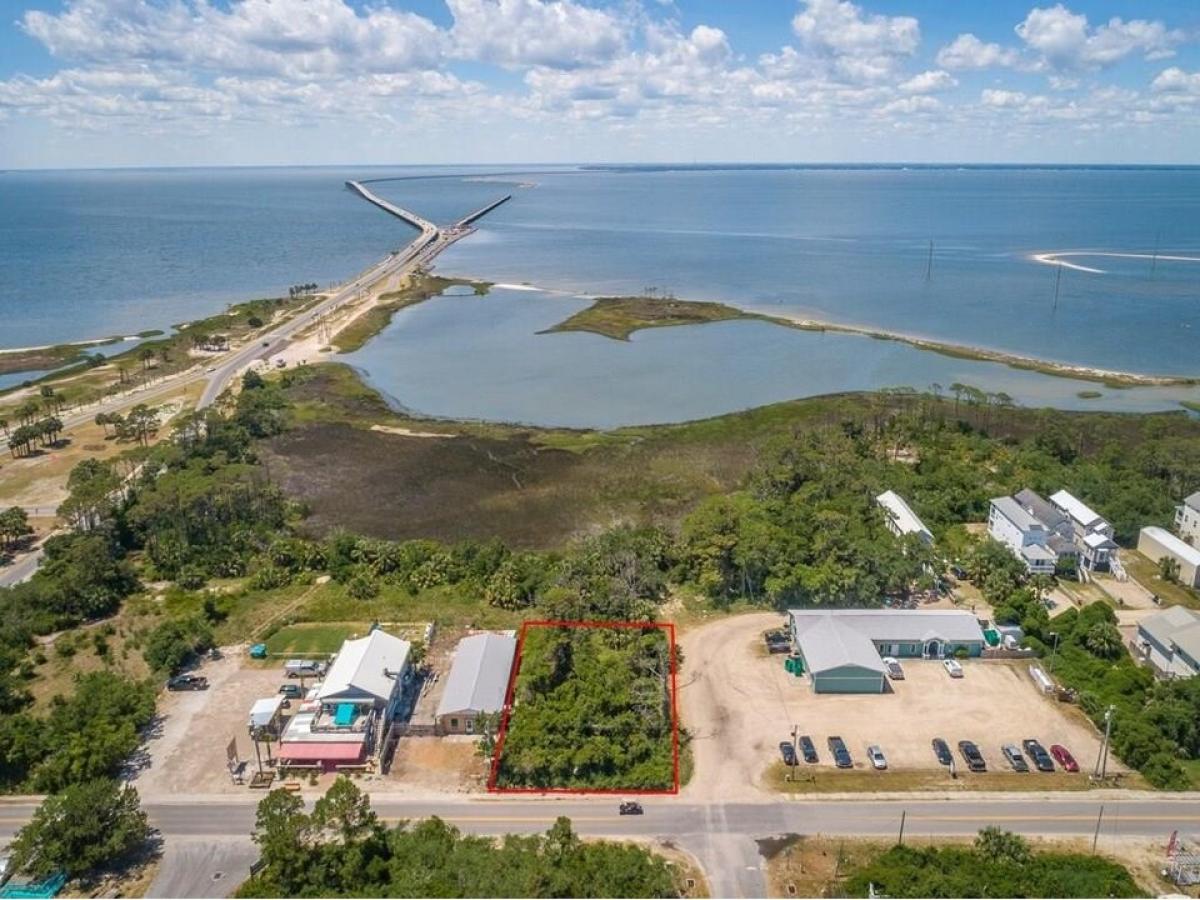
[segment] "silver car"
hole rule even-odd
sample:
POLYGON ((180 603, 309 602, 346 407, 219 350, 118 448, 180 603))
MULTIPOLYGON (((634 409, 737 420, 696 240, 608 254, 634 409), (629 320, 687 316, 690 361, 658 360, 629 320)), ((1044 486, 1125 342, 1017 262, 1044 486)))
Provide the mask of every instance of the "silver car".
POLYGON ((888 766, 886 758, 880 746, 878 745, 870 745, 867 749, 867 754, 870 762, 874 769, 879 770, 886 770, 888 766))

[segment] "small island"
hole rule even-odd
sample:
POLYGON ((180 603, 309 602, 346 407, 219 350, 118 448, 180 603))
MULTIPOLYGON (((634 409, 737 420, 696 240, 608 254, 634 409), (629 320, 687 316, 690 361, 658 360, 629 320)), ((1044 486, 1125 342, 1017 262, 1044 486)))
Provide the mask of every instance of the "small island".
POLYGON ((632 333, 640 329, 700 324, 738 319, 756 319, 761 317, 721 303, 683 300, 646 296, 598 297, 592 305, 541 333, 572 331, 587 331, 614 339, 627 341, 632 333))

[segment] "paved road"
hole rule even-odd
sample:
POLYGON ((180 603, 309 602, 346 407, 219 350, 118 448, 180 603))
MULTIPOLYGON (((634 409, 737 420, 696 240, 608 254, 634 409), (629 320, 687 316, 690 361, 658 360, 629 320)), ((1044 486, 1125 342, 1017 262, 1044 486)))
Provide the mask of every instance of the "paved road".
POLYGON ((36 571, 43 555, 42 547, 37 547, 32 551, 23 555, 15 562, 0 571, 0 587, 9 587, 28 580, 36 571))
MULTIPOLYGON (((859 836, 897 835, 902 813, 906 815, 906 835, 969 835, 990 824, 1028 835, 1092 836, 1104 804, 1099 834, 1102 841, 1131 837, 1166 839, 1174 829, 1185 835, 1200 833, 1200 799, 1067 799, 1035 797, 1025 800, 994 800, 980 795, 949 800, 808 800, 700 805, 670 799, 644 801, 645 816, 618 816, 615 800, 463 799, 429 802, 376 794, 371 805, 386 822, 437 815, 469 832, 487 834, 545 831, 559 814, 569 817, 582 835, 668 839, 695 854, 706 867, 715 896, 763 896, 765 884, 755 840, 788 833, 859 836)), ((239 798, 184 798, 146 801, 145 808, 166 841, 167 852, 154 896, 204 896, 230 889, 245 876, 254 854, 248 836, 253 826, 256 795, 239 798)), ((32 803, 0 803, 0 840, 12 834, 34 811, 32 803)))

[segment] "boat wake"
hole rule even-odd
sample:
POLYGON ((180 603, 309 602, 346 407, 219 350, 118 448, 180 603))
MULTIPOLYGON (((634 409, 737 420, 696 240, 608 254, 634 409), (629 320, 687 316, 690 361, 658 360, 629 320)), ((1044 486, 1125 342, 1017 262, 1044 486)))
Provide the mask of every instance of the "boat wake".
POLYGON ((1093 274, 1107 274, 1106 270, 1065 261, 1064 257, 1094 257, 1140 259, 1179 262, 1200 262, 1200 256, 1102 251, 1063 251, 1032 254, 1030 258, 1036 262, 1047 265, 1052 265, 1093 274))

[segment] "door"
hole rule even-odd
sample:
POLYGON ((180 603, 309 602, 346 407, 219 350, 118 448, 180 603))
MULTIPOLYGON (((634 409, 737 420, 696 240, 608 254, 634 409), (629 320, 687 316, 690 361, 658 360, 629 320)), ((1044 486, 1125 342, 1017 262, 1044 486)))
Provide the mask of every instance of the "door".
POLYGON ((924 658, 940 658, 942 655, 942 645, 940 641, 936 639, 931 639, 925 643, 924 658))

